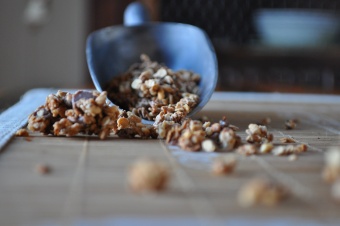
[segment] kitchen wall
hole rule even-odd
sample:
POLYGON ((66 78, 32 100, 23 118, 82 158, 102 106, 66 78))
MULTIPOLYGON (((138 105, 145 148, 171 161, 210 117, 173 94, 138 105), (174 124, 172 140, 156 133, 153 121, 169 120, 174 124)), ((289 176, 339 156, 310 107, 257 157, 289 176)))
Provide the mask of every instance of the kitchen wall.
POLYGON ((2 0, 0 2, 0 94, 11 94, 15 95, 29 89, 37 87, 81 87, 88 81, 85 57, 85 42, 88 30, 88 1, 83 0, 2 0), (45 4, 47 11, 39 11, 40 4, 45 4), (35 17, 39 18, 39 14, 42 19, 42 26, 36 25, 40 23, 35 17), (31 24, 27 24, 30 18, 31 24))

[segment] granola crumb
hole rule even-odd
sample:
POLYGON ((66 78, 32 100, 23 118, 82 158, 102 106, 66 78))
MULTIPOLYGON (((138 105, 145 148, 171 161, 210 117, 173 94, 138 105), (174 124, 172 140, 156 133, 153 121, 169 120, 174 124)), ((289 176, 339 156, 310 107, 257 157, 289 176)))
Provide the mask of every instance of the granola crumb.
POLYGON ((265 125, 269 125, 271 122, 271 118, 269 117, 265 117, 267 118, 263 118, 260 123, 260 124, 265 125))
POLYGON ((15 135, 17 136, 24 137, 28 137, 29 135, 29 131, 28 133, 27 129, 23 128, 21 129, 19 129, 16 133, 15 135))
POLYGON ((128 177, 128 182, 131 189, 136 192, 144 192, 146 191, 157 192, 165 191, 170 175, 168 168, 161 163, 157 161, 148 159, 140 159, 133 163, 130 169, 128 177))
POLYGON ((296 148, 297 153, 305 152, 309 149, 308 148, 307 144, 302 143, 302 144, 297 145, 296 148))
POLYGON ((211 139, 207 139, 203 141, 202 144, 202 149, 207 152, 212 152, 216 151, 216 147, 217 148, 214 142, 214 141, 211 140, 211 139))
POLYGON ((336 180, 340 178, 340 149, 336 147, 331 147, 333 148, 328 149, 326 153, 325 154, 325 165, 322 171, 322 177, 324 181, 328 183, 332 183, 336 181, 336 180))
POLYGON ((211 121, 210 120, 208 116, 204 115, 202 116, 201 116, 198 120, 202 122, 203 123, 211 121))
POLYGON ((280 142, 283 143, 296 143, 296 142, 293 138, 289 137, 282 137, 284 138, 280 138, 280 142))
POLYGON ((271 143, 265 143, 261 145, 259 151, 259 153, 263 154, 270 153, 274 147, 275 146, 271 143))
POLYGON ((331 147, 333 148, 328 149, 326 153, 325 154, 325 162, 327 166, 336 168, 340 168, 340 148, 336 147, 331 147))
POLYGON ((252 144, 245 144, 237 148, 236 152, 242 155, 246 156, 255 155, 257 152, 258 151, 256 146, 252 144))
POLYGON ((331 193, 332 197, 336 202, 340 203, 340 179, 339 179, 332 185, 331 189, 331 193))
POLYGON ((267 128, 266 126, 252 123, 248 125, 248 130, 247 128, 245 132, 247 133, 246 141, 249 143, 261 144, 266 143, 272 142, 273 138, 274 138, 273 135, 274 134, 268 133, 267 128))
POLYGON ((212 170, 213 174, 218 175, 225 175, 230 174, 234 171, 237 161, 236 157, 232 154, 229 154, 215 158, 212 164, 212 170))
POLYGON ((249 207, 257 205, 270 206, 276 206, 285 198, 287 194, 286 189, 282 186, 265 179, 259 178, 255 178, 247 183, 239 190, 238 197, 238 202, 240 206, 245 207, 249 207))
POLYGON ((238 143, 239 138, 236 134, 234 130, 230 128, 224 128, 220 131, 219 136, 219 141, 221 144, 222 148, 226 150, 226 151, 230 151, 235 148, 238 145, 239 141, 238 143))
POLYGON ((340 171, 339 169, 335 167, 325 166, 322 171, 322 175, 321 173, 323 180, 327 183, 332 183, 336 181, 340 176, 340 171))
POLYGON ((35 172, 36 172, 41 175, 43 175, 50 174, 51 172, 51 167, 49 165, 40 163, 41 164, 37 164, 35 167, 35 172))
POLYGON ((296 154, 292 154, 288 156, 288 160, 291 161, 296 161, 298 157, 296 154))
POLYGON ((291 130, 296 128, 298 121, 297 119, 290 119, 286 120, 284 125, 286 130, 291 130))
POLYGON ((278 156, 285 156, 293 154, 300 154, 307 151, 307 145, 305 144, 290 145, 292 144, 288 145, 283 145, 277 146, 272 150, 272 154, 278 156))

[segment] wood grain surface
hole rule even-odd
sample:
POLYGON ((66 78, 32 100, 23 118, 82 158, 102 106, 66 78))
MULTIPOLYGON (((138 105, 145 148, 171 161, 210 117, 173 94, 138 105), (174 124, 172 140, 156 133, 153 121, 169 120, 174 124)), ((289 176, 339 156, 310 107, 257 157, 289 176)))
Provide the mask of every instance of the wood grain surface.
POLYGON ((0 225, 157 225, 237 225, 283 225, 287 224, 296 225, 337 225, 340 221, 340 204, 331 199, 330 186, 321 180, 321 172, 323 165, 323 153, 331 146, 340 146, 340 105, 329 103, 301 103, 285 101, 280 103, 268 102, 264 99, 256 101, 236 101, 219 99, 211 101, 197 116, 207 115, 213 121, 218 120, 225 115, 232 124, 241 127, 238 133, 244 141, 247 124, 258 122, 265 117, 270 117, 273 121, 267 128, 275 135, 274 144, 280 144, 279 138, 288 136, 300 143, 307 143, 308 151, 298 156, 297 161, 289 161, 287 157, 281 157, 270 155, 261 155, 249 157, 238 156, 238 164, 234 174, 224 177, 213 176, 210 171, 211 159, 224 153, 190 153, 165 144, 163 140, 123 139, 112 137, 103 141, 93 137, 75 137, 71 138, 43 136, 33 133, 31 142, 21 137, 14 137, 0 155, 0 225), (134 194, 127 188, 127 169, 137 158, 150 157, 164 162, 171 170, 171 180, 168 188, 164 193, 152 194, 134 194), (291 196, 277 207, 263 207, 243 208, 238 205, 236 197, 241 186, 251 179, 258 176, 269 177, 289 188, 291 196), (41 175, 33 171, 38 163, 48 164, 53 170, 49 175, 41 175), (294 118, 300 121, 295 130, 284 130, 284 120, 294 118))

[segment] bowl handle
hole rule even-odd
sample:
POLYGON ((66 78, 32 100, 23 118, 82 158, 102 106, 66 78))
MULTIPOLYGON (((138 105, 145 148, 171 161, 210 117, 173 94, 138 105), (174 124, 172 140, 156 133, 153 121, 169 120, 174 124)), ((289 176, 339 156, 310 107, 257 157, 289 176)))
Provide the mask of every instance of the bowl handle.
POLYGON ((124 12, 124 25, 127 26, 131 26, 140 25, 146 23, 150 21, 150 18, 149 13, 146 7, 142 3, 138 2, 133 2, 128 5, 124 12))

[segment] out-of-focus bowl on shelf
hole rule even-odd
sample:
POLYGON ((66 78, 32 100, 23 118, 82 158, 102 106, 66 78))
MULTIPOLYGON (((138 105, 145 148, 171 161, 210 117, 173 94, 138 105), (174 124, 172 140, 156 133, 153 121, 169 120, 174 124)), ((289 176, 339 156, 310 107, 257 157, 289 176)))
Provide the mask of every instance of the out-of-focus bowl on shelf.
POLYGON ((255 28, 256 28, 262 44, 279 47, 312 47, 334 43, 340 30, 340 15, 333 12, 318 10, 282 9, 261 9, 256 12, 254 16, 255 28))

